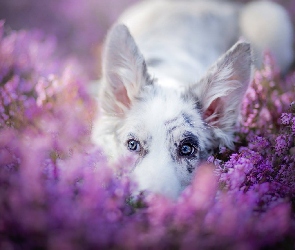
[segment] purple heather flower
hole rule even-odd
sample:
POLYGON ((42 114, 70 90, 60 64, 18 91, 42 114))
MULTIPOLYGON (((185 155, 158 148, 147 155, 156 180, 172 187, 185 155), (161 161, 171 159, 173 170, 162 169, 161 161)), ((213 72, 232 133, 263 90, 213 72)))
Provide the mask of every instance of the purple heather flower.
MULTIPOLYGON (((18 20, 27 15, 23 10, 32 6, 31 13, 39 13, 40 9, 50 12, 50 22, 46 22, 46 15, 32 15, 31 23, 38 23, 42 31, 14 31, 4 32, 4 21, 0 25, 0 249, 31 249, 38 248, 61 249, 106 249, 110 248, 133 249, 149 248, 154 249, 180 248, 187 249, 246 249, 279 248, 283 245, 292 248, 295 240, 294 202, 295 196, 295 125, 294 110, 290 104, 294 98, 294 72, 282 79, 270 54, 266 54, 264 68, 256 73, 242 105, 241 122, 235 136, 236 148, 233 150, 222 148, 197 170, 192 184, 184 190, 176 202, 159 195, 153 194, 131 197, 136 184, 127 176, 133 163, 133 158, 120 159, 116 164, 109 164, 101 149, 93 146, 90 140, 92 122, 95 112, 95 104, 86 91, 88 79, 93 76, 83 70, 85 65, 95 68, 93 60, 69 61, 66 55, 85 55, 86 59, 91 53, 85 51, 98 45, 107 27, 122 6, 130 3, 125 1, 115 10, 112 1, 90 1, 80 2, 56 1, 45 3, 25 1, 20 4, 13 0, 0 2, 0 14, 7 11, 9 27, 12 16, 18 20), (100 21, 107 7, 113 10, 106 24, 100 21), (43 35, 49 33, 57 34, 57 39, 43 35), (64 46, 70 41, 67 53, 64 46), (35 18, 43 20, 39 24, 35 18), (21 15, 11 15, 16 12, 21 15), (64 34, 70 34, 68 39, 64 34)), ((295 11, 294 4, 289 3, 289 11, 295 11)))
POLYGON ((292 118, 292 123, 291 127, 293 135, 295 135, 295 117, 292 118))
POLYGON ((279 155, 281 155, 285 153, 289 148, 290 146, 290 141, 291 143, 289 136, 283 135, 279 135, 276 139, 275 149, 275 153, 279 155))
POLYGON ((292 114, 288 113, 282 113, 281 120, 282 124, 287 125, 289 125, 292 118, 292 114))

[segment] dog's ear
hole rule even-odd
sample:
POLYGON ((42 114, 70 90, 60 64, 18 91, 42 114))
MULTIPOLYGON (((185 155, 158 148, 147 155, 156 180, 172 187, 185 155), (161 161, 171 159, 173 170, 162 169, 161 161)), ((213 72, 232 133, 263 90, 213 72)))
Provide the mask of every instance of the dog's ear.
POLYGON ((130 106, 132 102, 138 95, 140 91, 149 79, 145 62, 143 57, 137 47, 135 42, 128 29, 125 25, 118 24, 113 27, 108 34, 105 44, 102 65, 102 75, 101 104, 103 109, 108 113, 118 115, 123 115, 130 106))
POLYGON ((196 94, 202 105, 204 120, 211 126, 212 126, 216 135, 222 144, 232 147, 232 137, 239 114, 241 104, 246 91, 252 76, 252 57, 250 44, 245 42, 238 42, 229 50, 208 70, 207 74, 198 84, 194 86, 194 93, 196 94))

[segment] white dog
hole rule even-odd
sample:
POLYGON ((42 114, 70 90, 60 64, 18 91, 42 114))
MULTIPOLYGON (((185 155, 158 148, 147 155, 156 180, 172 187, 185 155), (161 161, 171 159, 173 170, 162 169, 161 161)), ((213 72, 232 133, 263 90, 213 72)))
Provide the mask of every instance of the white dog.
POLYGON ((207 1, 148 0, 140 3, 127 10, 119 20, 117 24, 111 29, 106 39, 102 61, 103 66, 99 102, 100 113, 94 127, 93 137, 95 142, 99 143, 110 157, 115 159, 130 152, 137 158, 131 175, 138 182, 139 190, 147 190, 160 193, 175 199, 185 187, 190 184, 196 168, 217 148, 221 146, 232 147, 234 130, 239 114, 240 105, 251 78, 253 61, 259 66, 261 62, 262 52, 270 48, 283 72, 288 68, 293 58, 292 43, 292 26, 285 11, 279 6, 271 2, 259 1, 244 6, 220 1, 207 1), (244 41, 238 41, 241 36, 244 41), (254 57, 250 51, 254 50, 254 57))

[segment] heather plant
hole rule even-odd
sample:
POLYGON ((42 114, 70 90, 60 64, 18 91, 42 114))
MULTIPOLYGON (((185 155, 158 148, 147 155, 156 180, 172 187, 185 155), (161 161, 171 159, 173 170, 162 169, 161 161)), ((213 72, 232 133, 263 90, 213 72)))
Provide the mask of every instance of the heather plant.
POLYGON ((125 158, 110 166, 101 149, 91 144, 90 136, 95 108, 95 102, 87 92, 88 74, 83 71, 83 61, 77 62, 60 55, 54 40, 40 31, 4 31, 4 22, 1 22, 0 29, 0 249, 216 249, 293 249, 295 241, 294 229, 295 183, 295 105, 294 72, 282 77, 271 55, 266 52, 263 69, 255 72, 254 79, 245 97, 242 108, 240 124, 236 131, 235 150, 223 148, 199 168, 192 183, 175 202, 154 193, 134 197, 132 193, 136 184, 127 177, 133 159, 125 158))

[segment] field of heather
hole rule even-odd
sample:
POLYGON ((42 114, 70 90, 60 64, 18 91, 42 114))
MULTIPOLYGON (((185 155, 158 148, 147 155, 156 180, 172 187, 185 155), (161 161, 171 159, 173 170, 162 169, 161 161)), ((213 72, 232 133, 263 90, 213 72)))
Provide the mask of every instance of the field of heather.
MULTIPOLYGON (((236 134, 235 150, 221 148, 219 153, 209 158, 207 163, 200 167, 193 182, 175 202, 159 195, 151 195, 134 199, 129 198, 135 185, 127 174, 131 159, 122 159, 115 166, 109 166, 101 149, 91 143, 90 136, 96 108, 95 98, 88 91, 89 82, 99 77, 99 57, 103 39, 107 30, 122 10, 137 0, 61 0, 44 1, 34 0, 1 0, 0 6, 0 250, 17 249, 244 249, 294 249, 295 240, 295 72, 292 68, 286 75, 282 76, 271 55, 265 52, 264 67, 256 73, 242 105, 242 119, 236 134)), ((295 2, 291 0, 279 0, 295 18, 295 2)))

